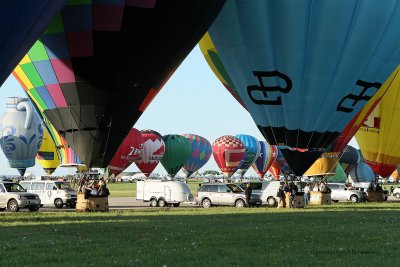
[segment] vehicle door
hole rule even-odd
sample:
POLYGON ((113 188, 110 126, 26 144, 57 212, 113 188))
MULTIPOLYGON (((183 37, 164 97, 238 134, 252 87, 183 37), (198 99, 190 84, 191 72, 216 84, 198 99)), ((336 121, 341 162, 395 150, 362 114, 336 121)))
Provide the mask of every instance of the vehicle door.
MULTIPOLYGON (((45 188, 45 182, 32 182, 31 188, 31 192, 39 195, 39 197, 41 200, 41 204, 50 204, 46 201, 48 201, 48 200, 45 188)), ((53 203, 49 203, 51 204, 53 203)))
POLYGON ((348 193, 347 189, 344 185, 340 184, 339 186, 338 184, 338 200, 347 200, 348 198, 348 193))
POLYGON ((2 208, 6 207, 6 191, 4 186, 2 185, 4 184, 0 184, 0 208, 2 208))
POLYGON ((57 198, 57 193, 59 193, 57 189, 58 189, 54 182, 49 182, 47 183, 46 184, 46 202, 50 204, 54 203, 54 199, 57 198))
POLYGON ((220 203, 218 189, 218 185, 211 185, 209 186, 208 195, 210 199, 212 204, 218 204, 220 203))
POLYGON ((339 193, 338 189, 338 185, 334 184, 328 184, 328 186, 331 190, 331 199, 336 200, 338 200, 338 193, 339 193))
POLYGON ((223 205, 233 205, 234 194, 231 191, 228 186, 224 185, 218 185, 218 204, 223 205))
POLYGON ((168 186, 164 186, 164 197, 165 201, 170 201, 171 199, 171 188, 168 186))

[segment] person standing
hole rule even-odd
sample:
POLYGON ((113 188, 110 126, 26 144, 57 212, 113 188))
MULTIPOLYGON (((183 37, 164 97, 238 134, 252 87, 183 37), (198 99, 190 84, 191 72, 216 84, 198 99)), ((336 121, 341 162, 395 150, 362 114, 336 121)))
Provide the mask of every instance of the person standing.
POLYGON ((252 191, 250 183, 247 183, 245 191, 246 203, 247 206, 250 207, 250 202, 252 191))
POLYGON ((283 184, 281 187, 280 185, 277 192, 278 204, 277 208, 285 208, 286 206, 284 190, 283 184))
POLYGON ((306 186, 304 188, 304 204, 307 205, 308 205, 310 197, 310 188, 308 184, 306 184, 306 186))

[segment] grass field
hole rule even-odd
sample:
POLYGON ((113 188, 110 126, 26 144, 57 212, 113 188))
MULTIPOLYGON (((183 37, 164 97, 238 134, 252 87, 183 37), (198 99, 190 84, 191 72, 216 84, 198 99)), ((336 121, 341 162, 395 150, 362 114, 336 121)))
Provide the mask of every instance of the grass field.
POLYGON ((400 240, 400 205, 396 203, 362 203, 360 204, 337 204, 330 206, 295 210, 263 208, 237 209, 228 207, 204 209, 198 208, 173 208, 110 212, 106 213, 78 213, 70 212, 48 213, 0 213, 0 266, 171 266, 266 266, 270 265, 289 266, 397 266, 399 261, 397 257, 400 240))

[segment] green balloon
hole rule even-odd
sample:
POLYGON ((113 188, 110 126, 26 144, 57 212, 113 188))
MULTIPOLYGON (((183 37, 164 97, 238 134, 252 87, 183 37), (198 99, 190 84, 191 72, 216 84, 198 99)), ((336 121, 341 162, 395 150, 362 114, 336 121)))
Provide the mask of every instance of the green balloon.
POLYGON ((331 176, 327 176, 327 182, 338 183, 345 183, 347 179, 347 177, 341 165, 342 164, 337 163, 336 168, 335 175, 331 176))
POLYGON ((163 157, 161 163, 166 170, 169 175, 173 178, 176 174, 182 167, 187 160, 190 155, 191 151, 191 145, 187 138, 183 136, 179 135, 166 135, 162 137, 165 144, 165 152, 163 157))

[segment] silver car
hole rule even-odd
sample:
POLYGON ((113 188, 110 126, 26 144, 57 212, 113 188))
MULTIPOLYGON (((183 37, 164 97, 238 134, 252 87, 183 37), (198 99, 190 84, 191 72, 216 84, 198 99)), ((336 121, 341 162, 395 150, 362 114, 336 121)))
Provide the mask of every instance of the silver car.
POLYGON ((357 188, 346 187, 346 185, 341 183, 329 183, 328 186, 332 191, 331 193, 331 197, 332 201, 336 202, 341 201, 362 202, 366 201, 367 199, 367 195, 364 191, 360 190, 357 188))
MULTIPOLYGON (((197 191, 196 202, 204 208, 207 208, 213 205, 224 205, 240 207, 244 207, 246 204, 246 200, 244 190, 237 185, 229 183, 211 183, 205 184, 197 191)), ((253 199, 253 194, 251 204, 252 205, 260 205, 261 201, 258 199, 253 199)))
POLYGON ((13 212, 17 212, 21 208, 27 208, 31 211, 38 211, 41 204, 40 198, 37 194, 27 193, 23 187, 17 183, 13 182, 0 182, 0 211, 7 209, 13 212))

